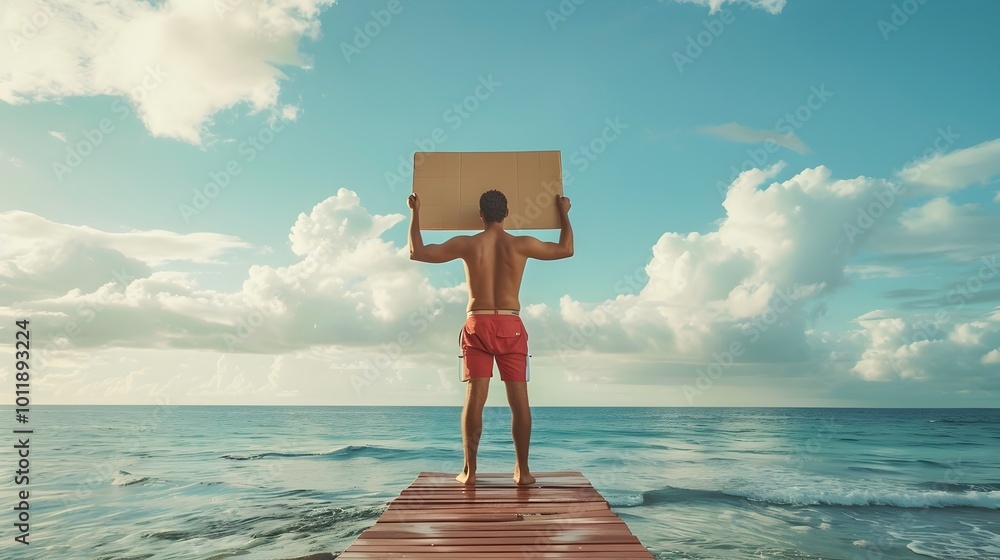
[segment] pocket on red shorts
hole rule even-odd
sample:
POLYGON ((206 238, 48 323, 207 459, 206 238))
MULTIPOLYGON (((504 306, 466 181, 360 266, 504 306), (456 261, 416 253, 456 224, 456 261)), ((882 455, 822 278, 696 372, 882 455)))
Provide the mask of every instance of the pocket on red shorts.
POLYGON ((496 333, 498 345, 502 347, 504 353, 520 353, 527 354, 527 334, 524 329, 523 324, 519 322, 506 322, 497 326, 496 333))

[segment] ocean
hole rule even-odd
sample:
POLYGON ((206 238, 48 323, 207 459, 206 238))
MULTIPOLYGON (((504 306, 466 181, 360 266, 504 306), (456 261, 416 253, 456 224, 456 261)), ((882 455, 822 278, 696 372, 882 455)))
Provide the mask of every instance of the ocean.
MULTIPOLYGON (((657 559, 732 559, 757 558, 822 559, 1000 559, 1000 409, 672 408, 533 408, 532 471, 581 470, 657 559)), ((459 407, 39 406, 30 409, 30 546, 13 542, 16 498, 14 436, 9 433, 3 460, 7 472, 0 487, 6 518, 0 558, 116 560, 220 559, 273 560, 344 550, 421 471, 457 472, 462 465, 459 407)), ((478 466, 481 472, 509 472, 514 466, 509 409, 486 408, 478 466)), ((13 419, 13 407, 1 407, 2 413, 13 419)))

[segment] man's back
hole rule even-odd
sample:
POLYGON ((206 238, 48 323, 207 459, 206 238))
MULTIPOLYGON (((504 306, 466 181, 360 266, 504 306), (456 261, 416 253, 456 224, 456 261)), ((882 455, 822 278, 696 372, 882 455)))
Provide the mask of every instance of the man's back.
POLYGON ((528 256, 519 248, 518 238, 501 229, 488 229, 471 237, 469 249, 463 258, 470 295, 468 309, 505 309, 520 310, 518 294, 528 256))
POLYGON ((445 262, 458 258, 464 261, 470 297, 467 309, 503 309, 520 310, 519 291, 527 258, 553 260, 573 256, 573 236, 568 217, 570 202, 568 198, 556 195, 555 203, 561 217, 560 239, 558 243, 544 242, 532 236, 513 236, 503 229, 502 221, 484 221, 484 230, 472 236, 456 236, 439 245, 423 245, 419 232, 418 214, 419 202, 412 194, 409 203, 415 212, 410 231, 410 250, 412 259, 428 262, 445 262))

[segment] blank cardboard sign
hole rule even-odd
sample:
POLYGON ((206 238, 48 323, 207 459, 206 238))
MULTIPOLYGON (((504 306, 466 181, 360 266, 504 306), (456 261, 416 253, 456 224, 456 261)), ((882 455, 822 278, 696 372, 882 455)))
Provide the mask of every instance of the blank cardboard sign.
POLYGON ((561 156, 560 151, 529 151, 525 152, 418 152, 414 153, 413 190, 421 200, 420 225, 421 230, 481 230, 484 224, 479 216, 479 199, 483 192, 492 189, 500 190, 507 197, 509 214, 504 223, 504 229, 558 229, 561 224, 555 201, 555 194, 563 194, 561 156))

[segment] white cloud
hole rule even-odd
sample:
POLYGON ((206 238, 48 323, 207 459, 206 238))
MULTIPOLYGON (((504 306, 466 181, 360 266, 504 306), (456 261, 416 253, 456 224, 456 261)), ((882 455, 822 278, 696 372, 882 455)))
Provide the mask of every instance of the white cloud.
POLYGON ((460 317, 464 304, 464 285, 434 289, 404 249, 382 239, 385 231, 402 221, 403 215, 369 215, 354 192, 342 189, 298 218, 289 235, 292 251, 302 259, 288 267, 251 266, 240 290, 231 292, 202 289, 189 273, 151 269, 152 264, 168 265, 173 258, 208 263, 222 251, 247 244, 227 236, 203 233, 183 235, 159 231, 118 234, 49 222, 25 211, 0 214, 0 233, 11 239, 0 255, 0 270, 12 281, 3 287, 15 293, 13 308, 0 308, 0 316, 22 316, 29 312, 46 332, 66 333, 66 344, 83 347, 196 348, 241 352, 285 352, 319 345, 368 346, 397 339, 404 332, 410 344, 417 338, 452 344, 451 329, 434 322, 446 311, 460 317), (80 333, 65 332, 70 320, 84 325, 80 333), (48 278, 52 284, 38 288, 33 278, 48 278), (49 244, 44 251, 37 250, 43 238, 49 244))
POLYGON ((861 177, 848 180, 834 180, 826 167, 805 170, 790 179, 765 185, 784 167, 782 163, 765 170, 750 170, 740 175, 728 191, 723 205, 727 213, 709 233, 665 233, 653 247, 653 257, 640 276, 649 278, 640 291, 595 304, 585 304, 565 295, 558 310, 531 310, 547 320, 547 326, 563 346, 600 352, 621 352, 689 362, 714 360, 713 355, 738 342, 744 347, 743 361, 803 361, 813 353, 805 337, 806 324, 821 295, 831 294, 849 281, 845 269, 864 241, 844 246, 842 224, 853 220, 858 206, 874 192, 888 188, 885 181, 861 177), (567 327, 582 340, 574 344, 567 327))
POLYGON ((1000 349, 993 349, 981 357, 981 364, 986 365, 1000 364, 1000 349))
POLYGON ((996 228, 997 215, 975 203, 956 205, 946 197, 936 197, 918 206, 908 208, 900 212, 897 219, 888 219, 884 227, 873 233, 871 243, 872 247, 885 252, 947 256, 958 261, 976 260, 983 255, 991 253, 1000 245, 1000 229, 996 228))
POLYGON ((675 0, 681 3, 691 3, 705 6, 710 8, 710 14, 714 14, 720 10, 724 4, 737 4, 741 3, 751 7, 763 9, 772 14, 779 14, 786 4, 787 0, 675 0))
POLYGON ((48 134, 57 139, 65 143, 67 141, 65 132, 57 131, 48 131, 48 134))
POLYGON ((301 111, 300 107, 296 105, 289 104, 282 107, 281 114, 281 118, 286 121, 296 121, 301 111))
POLYGON ((934 317, 905 318, 891 311, 875 310, 854 320, 862 327, 859 331, 844 334, 844 339, 858 334, 863 347, 862 355, 850 371, 866 381, 889 381, 899 379, 909 379, 921 381, 933 380, 955 386, 984 388, 989 386, 1000 387, 1000 378, 981 366, 992 364, 997 357, 996 347, 1000 344, 1000 312, 984 319, 964 320, 939 311, 934 317))
POLYGON ((334 0, 266 0, 238 3, 174 0, 152 3, 135 0, 118 0, 39 4, 33 0, 6 0, 0 9, 0 28, 5 39, 0 42, 0 100, 13 104, 52 100, 75 96, 112 95, 128 98, 151 134, 200 144, 213 115, 224 109, 246 102, 252 112, 277 108, 283 66, 308 68, 309 63, 297 48, 301 39, 319 37, 319 12, 334 0), (40 22, 32 29, 24 29, 24 21, 40 22))
POLYGON ((733 122, 721 125, 697 127, 697 132, 743 143, 761 143, 769 141, 792 150, 800 154, 811 153, 810 149, 792 130, 782 133, 775 130, 765 130, 755 129, 733 122))
POLYGON ((938 152, 909 164, 895 174, 899 179, 921 187, 917 191, 921 193, 939 194, 966 187, 975 184, 984 184, 1000 175, 1000 138, 982 143, 972 147, 958 150, 945 154, 938 152))
MULTIPOLYGON (((401 247, 383 237, 405 217, 369 213, 355 192, 344 189, 299 215, 288 231, 289 247, 299 260, 285 267, 251 265, 239 290, 205 290, 190 273, 170 269, 179 254, 208 265, 243 242, 226 236, 192 238, 169 232, 112 233, 49 222, 30 213, 0 213, 5 240, 0 270, 21 272, 0 289, 22 289, 12 306, 0 309, 0 320, 31 315, 34 326, 65 347, 49 365, 54 375, 68 375, 86 363, 84 377, 67 377, 65 386, 45 388, 61 403, 104 395, 123 401, 179 395, 188 402, 262 402, 280 396, 302 402, 314 399, 321 382, 336 383, 341 393, 384 382, 394 390, 451 393, 458 323, 466 301, 465 285, 434 287, 401 247), (196 368, 137 370, 134 362, 99 363, 115 348, 123 352, 169 350, 171 355, 202 356, 196 368), (48 289, 26 290, 36 281, 28 271, 63 271, 48 289), (131 266, 140 272, 123 279, 107 276, 119 266, 131 266), (44 237, 56 240, 42 252, 33 249, 44 237), (104 367, 116 370, 112 378, 93 371, 104 367), (310 371, 308 383, 301 378, 302 367, 310 371)), ((556 307, 538 303, 524 306, 536 365, 555 377, 574 379, 578 392, 617 383, 668 387, 694 383, 696 369, 732 358, 731 383, 745 376, 800 376, 811 368, 838 373, 847 381, 941 379, 949 364, 960 363, 960 382, 990 386, 982 366, 994 364, 1000 312, 981 320, 948 320, 927 341, 913 340, 921 324, 888 312, 859 317, 860 329, 838 334, 815 334, 811 325, 833 294, 867 270, 852 263, 870 236, 845 246, 843 225, 856 219, 857 209, 889 186, 887 181, 862 177, 838 181, 826 167, 809 168, 778 182, 784 163, 769 168, 741 173, 727 192, 723 217, 706 233, 665 232, 654 245, 650 261, 607 290, 626 293, 593 304, 564 295, 556 307), (736 342, 743 348, 737 356, 726 356, 736 342)), ((930 206, 905 215, 901 223, 946 230, 953 209, 930 206)), ((739 399, 729 380, 714 394, 739 399)), ((888 274, 888 265, 870 273, 888 274)))
POLYGON ((906 270, 898 266, 876 265, 849 265, 845 267, 845 273, 855 275, 863 279, 884 278, 896 278, 908 276, 909 274, 906 270))
POLYGON ((5 242, 0 249, 0 259, 8 259, 19 256, 15 262, 32 262, 54 258, 48 252, 77 246, 98 247, 115 251, 153 266, 172 261, 189 261, 197 263, 215 263, 220 255, 230 250, 253 248, 252 245, 233 236, 213 233, 197 233, 183 234, 162 230, 133 231, 122 233, 106 232, 89 227, 56 223, 27 211, 12 210, 0 214, 0 235, 4 236, 5 242))
MULTIPOLYGON (((203 232, 183 234, 161 230, 136 231, 120 233, 107 232, 88 227, 56 223, 29 212, 16 210, 0 213, 0 236, 4 241, 0 246, 0 301, 27 301, 63 296, 73 289, 89 293, 106 284, 128 282, 132 279, 148 277, 154 267, 183 261, 199 264, 215 264, 231 251, 250 249, 252 245, 232 236, 203 232)), ((185 275, 162 273, 174 281, 185 275)))

